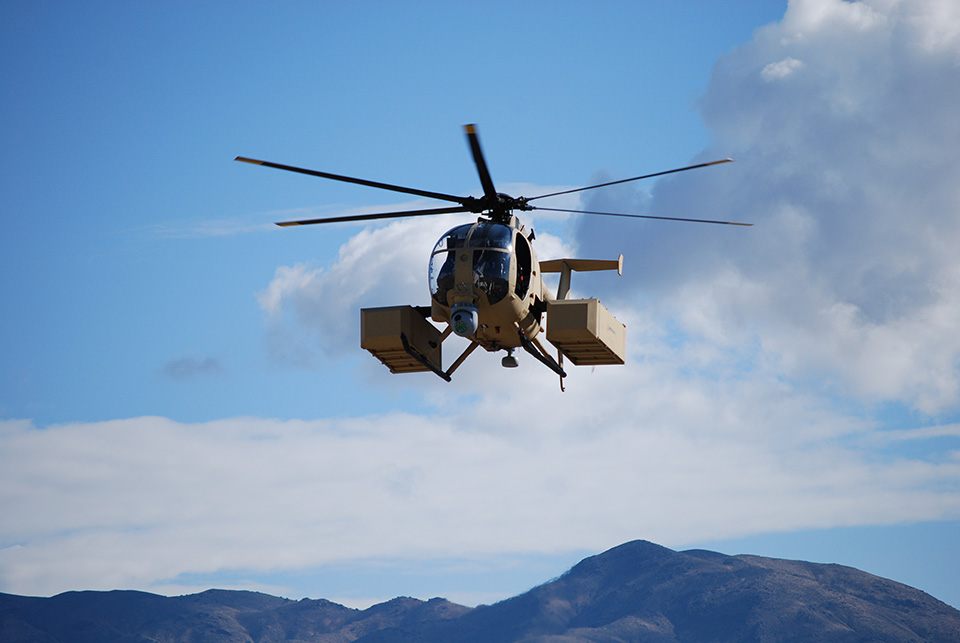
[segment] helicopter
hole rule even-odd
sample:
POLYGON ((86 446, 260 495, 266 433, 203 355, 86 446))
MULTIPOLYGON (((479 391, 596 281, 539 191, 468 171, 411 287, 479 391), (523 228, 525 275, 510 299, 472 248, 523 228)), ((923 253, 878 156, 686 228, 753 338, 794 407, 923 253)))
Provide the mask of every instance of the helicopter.
POLYGON ((625 364, 625 327, 596 299, 569 299, 572 272, 615 270, 622 275, 623 255, 614 260, 574 259, 570 258, 539 261, 533 247, 534 231, 525 227, 514 213, 534 210, 742 226, 750 223, 552 208, 532 204, 533 201, 732 162, 730 158, 578 188, 527 197, 515 197, 496 191, 482 151, 476 125, 468 124, 464 131, 483 191, 482 196, 459 196, 395 185, 237 156, 235 161, 453 203, 445 207, 277 222, 281 227, 464 213, 479 215, 474 222, 454 226, 437 241, 430 255, 428 270, 430 306, 404 305, 361 309, 361 346, 382 362, 393 373, 431 372, 449 382, 453 373, 478 347, 490 352, 506 351, 501 365, 509 368, 519 366, 513 351, 521 348, 559 376, 563 391, 564 357, 575 365, 625 364), (448 367, 443 369, 442 344, 452 333, 470 342, 448 367), (552 272, 560 275, 556 294, 552 293, 541 277, 552 272), (543 334, 558 351, 555 359, 540 339, 543 334))

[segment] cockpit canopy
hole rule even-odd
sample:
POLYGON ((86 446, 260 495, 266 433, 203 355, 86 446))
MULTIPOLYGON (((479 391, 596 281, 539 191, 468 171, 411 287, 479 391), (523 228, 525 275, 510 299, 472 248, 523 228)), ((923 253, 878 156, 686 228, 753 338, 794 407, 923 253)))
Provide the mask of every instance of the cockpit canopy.
POLYGON ((472 272, 468 283, 472 283, 474 293, 486 294, 488 304, 494 304, 506 297, 510 288, 510 264, 513 253, 514 229, 506 225, 485 221, 458 226, 445 233, 437 243, 431 256, 429 271, 431 294, 434 300, 441 305, 448 306, 452 303, 449 296, 457 281, 456 268, 458 255, 464 261, 469 261, 472 272))

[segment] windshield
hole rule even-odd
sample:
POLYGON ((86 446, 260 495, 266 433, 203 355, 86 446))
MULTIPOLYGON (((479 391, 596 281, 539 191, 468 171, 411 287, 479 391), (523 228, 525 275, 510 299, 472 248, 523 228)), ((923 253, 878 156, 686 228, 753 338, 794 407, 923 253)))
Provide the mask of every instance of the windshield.
POLYGON ((434 247, 429 266, 429 276, 431 295, 436 302, 442 305, 450 305, 447 297, 456 284, 456 250, 460 249, 472 256, 472 284, 475 291, 486 294, 489 305, 500 301, 509 293, 510 265, 513 247, 513 229, 508 226, 487 221, 455 227, 442 236, 434 247))
POLYGON ((509 290, 509 283, 510 253, 498 250, 474 250, 473 279, 475 288, 486 294, 490 305, 496 303, 505 297, 509 290))
POLYGON ((512 251, 512 241, 513 229, 505 225, 488 222, 482 222, 475 225, 469 237, 468 243, 468 247, 475 248, 498 248, 508 251, 512 251))
POLYGON ((454 284, 454 250, 463 247, 473 224, 466 224, 454 228, 445 233, 436 244, 432 254, 429 266, 429 277, 431 294, 436 301, 443 305, 447 305, 447 294, 454 284))

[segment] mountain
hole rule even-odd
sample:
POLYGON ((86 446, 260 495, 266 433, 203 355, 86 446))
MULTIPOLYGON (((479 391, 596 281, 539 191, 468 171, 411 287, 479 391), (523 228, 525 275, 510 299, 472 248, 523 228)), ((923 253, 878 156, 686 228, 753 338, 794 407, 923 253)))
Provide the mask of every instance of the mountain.
POLYGON ((769 641, 960 641, 960 612, 918 590, 847 567, 746 556, 731 556, 705 551, 675 552, 648 542, 633 541, 582 561, 559 579, 492 606, 479 607, 451 624, 430 624, 437 637, 411 640, 478 641, 643 641, 656 642, 769 641))
POLYGON ((137 591, 69 592, 49 598, 33 598, 0 594, 0 643, 118 643, 201 642, 205 643, 276 642, 303 642, 346 643, 360 639, 373 632, 399 628, 414 628, 425 622, 434 623, 463 615, 471 609, 437 598, 426 602, 411 598, 397 598, 361 611, 324 600, 289 600, 254 592, 211 590, 198 594, 170 598, 137 591))
POLYGON ((70 592, 47 599, 0 594, 0 643, 280 642, 369 643, 422 642, 536 642, 549 643, 647 641, 651 643, 737 641, 917 641, 960 642, 960 612, 919 590, 848 567, 701 551, 676 552, 645 541, 633 541, 582 561, 561 577, 508 600, 472 609, 438 598, 425 601, 402 597, 359 611, 324 600, 290 600, 253 592, 212 590, 192 596, 166 597, 135 591, 70 592))

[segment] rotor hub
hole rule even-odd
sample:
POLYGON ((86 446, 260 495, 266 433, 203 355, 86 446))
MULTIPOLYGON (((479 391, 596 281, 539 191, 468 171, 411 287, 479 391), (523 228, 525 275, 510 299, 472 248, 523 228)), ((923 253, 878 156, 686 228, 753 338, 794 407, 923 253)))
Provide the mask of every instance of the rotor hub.
POLYGON ((496 193, 494 197, 485 196, 478 198, 470 197, 462 203, 470 212, 489 215, 493 221, 506 224, 510 222, 513 210, 526 211, 534 210, 534 206, 529 205, 525 197, 513 197, 504 193, 496 193))

